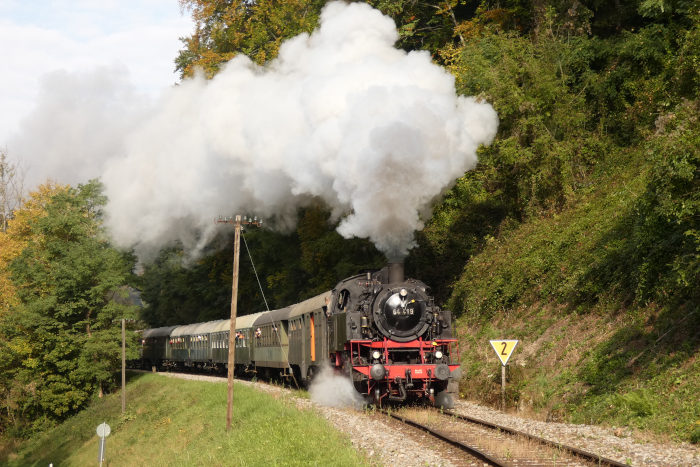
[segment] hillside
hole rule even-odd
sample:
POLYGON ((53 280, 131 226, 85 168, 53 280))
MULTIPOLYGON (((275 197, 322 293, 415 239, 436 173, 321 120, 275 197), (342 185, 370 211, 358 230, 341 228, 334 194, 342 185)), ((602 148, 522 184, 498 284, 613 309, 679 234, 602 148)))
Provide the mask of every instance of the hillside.
MULTIPOLYGON (((588 188, 580 190, 564 209, 537 216, 488 239, 482 251, 469 260, 451 295, 450 304, 458 313, 464 366, 463 396, 500 405, 500 365, 488 343, 488 339, 520 339, 520 345, 509 365, 508 405, 543 419, 628 426, 645 430, 677 440, 700 442, 700 332, 700 316, 696 279, 686 283, 681 261, 696 261, 678 252, 684 236, 696 235, 681 218, 674 219, 669 208, 660 217, 659 186, 676 182, 665 166, 681 167, 685 160, 698 160, 698 117, 681 113, 677 119, 686 121, 667 134, 658 131, 636 150, 622 151, 599 166, 591 177, 588 188), (686 138, 687 146, 677 144, 686 138)), ((665 202, 685 204, 684 200, 672 199, 665 202)), ((697 207, 697 190, 691 197, 697 207)), ((693 175, 697 189, 697 167, 693 175)))

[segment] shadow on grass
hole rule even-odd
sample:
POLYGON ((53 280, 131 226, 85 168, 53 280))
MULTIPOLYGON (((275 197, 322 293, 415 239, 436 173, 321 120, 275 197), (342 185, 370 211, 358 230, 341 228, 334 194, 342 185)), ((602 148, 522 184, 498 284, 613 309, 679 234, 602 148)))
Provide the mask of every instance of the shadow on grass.
MULTIPOLYGON (((66 422, 16 446, 20 451, 0 453, 0 463, 12 465, 29 465, 44 466, 50 463, 61 465, 69 459, 77 447, 87 443, 94 443, 95 455, 97 460, 98 440, 96 429, 100 422, 94 412, 94 408, 89 407, 72 416, 72 428, 68 432, 66 428, 66 422), (30 452, 27 457, 23 457, 23 451, 30 452), (35 448, 40 444, 40 449, 35 448)), ((107 394, 101 402, 104 415, 102 421, 118 419, 121 415, 120 374, 117 374, 117 386, 112 394, 107 394)), ((126 374, 127 392, 127 409, 130 399, 130 385, 150 374, 150 371, 127 370, 126 374)))
POLYGON ((581 378, 590 385, 590 393, 594 395, 614 394, 627 379, 633 376, 635 380, 647 380, 672 367, 682 364, 694 355, 700 346, 700 294, 694 281, 689 261, 698 246, 693 238, 685 233, 694 226, 686 222, 673 222, 666 217, 659 215, 650 199, 653 195, 648 192, 632 203, 615 220, 592 248, 590 258, 591 264, 586 273, 582 275, 567 301, 579 312, 594 306, 603 311, 608 307, 615 313, 627 313, 625 326, 617 330, 613 337, 591 351, 589 363, 579 370, 581 378), (689 275, 682 281, 685 271, 689 275))
POLYGON ((638 319, 626 326, 619 329, 610 339, 591 351, 589 362, 580 369, 579 377, 589 385, 589 394, 594 396, 617 394, 622 386, 629 380, 642 381, 651 379, 674 367, 680 366, 693 356, 700 347, 700 335, 696 332, 700 327, 700 309, 687 304, 676 308, 669 306, 661 311, 658 316, 645 319, 638 319))

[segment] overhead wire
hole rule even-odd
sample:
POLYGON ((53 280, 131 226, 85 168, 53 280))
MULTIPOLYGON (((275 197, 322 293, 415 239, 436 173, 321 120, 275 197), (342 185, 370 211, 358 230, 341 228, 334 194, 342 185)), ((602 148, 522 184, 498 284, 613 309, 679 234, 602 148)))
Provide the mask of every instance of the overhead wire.
POLYGON ((255 265, 244 235, 241 229, 241 237, 243 238, 244 244, 250 260, 255 276, 261 292, 262 297, 264 301, 267 311, 270 311, 269 306, 264 293, 255 265))
MULTIPOLYGON (((273 320, 273 326, 274 334, 276 334, 280 349, 282 352, 287 363, 290 374, 294 380, 296 386, 299 387, 299 386, 290 363, 289 364, 288 352, 284 348, 281 341, 278 324, 277 322, 273 320)), ((263 290, 255 265, 242 229, 241 230, 241 235, 245 247, 252 265, 254 273, 262 295, 266 308, 269 313, 270 309, 263 290)), ((280 320, 279 325, 280 327, 282 324, 280 320)))

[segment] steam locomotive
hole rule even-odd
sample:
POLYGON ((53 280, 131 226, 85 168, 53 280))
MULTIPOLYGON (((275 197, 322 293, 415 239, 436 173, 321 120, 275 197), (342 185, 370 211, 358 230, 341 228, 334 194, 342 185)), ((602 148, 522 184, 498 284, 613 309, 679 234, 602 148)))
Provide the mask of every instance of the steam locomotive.
MULTIPOLYGON (((236 319, 235 352, 235 373, 262 373, 267 376, 281 375, 300 384, 308 382, 327 364, 351 380, 355 388, 370 403, 381 405, 387 402, 419 401, 446 408, 452 408, 460 375, 457 342, 452 333, 451 313, 436 306, 426 285, 421 281, 404 278, 403 263, 392 263, 381 270, 358 275, 340 281, 334 289, 299 303, 280 309, 241 316, 236 319)), ((148 329, 141 333, 141 366, 145 368, 194 369, 221 371, 227 368, 230 319, 203 323, 148 329)))

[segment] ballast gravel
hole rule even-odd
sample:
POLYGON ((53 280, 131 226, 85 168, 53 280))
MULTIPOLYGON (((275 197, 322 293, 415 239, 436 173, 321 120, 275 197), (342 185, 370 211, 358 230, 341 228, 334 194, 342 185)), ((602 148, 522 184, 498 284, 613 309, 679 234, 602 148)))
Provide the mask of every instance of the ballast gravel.
POLYGON ((537 421, 507 414, 497 410, 466 401, 458 401, 454 410, 457 413, 501 425, 559 443, 584 450, 632 466, 661 466, 665 467, 700 466, 700 448, 686 443, 647 443, 636 439, 632 433, 620 428, 610 428, 592 425, 583 425, 537 421))
MULTIPOLYGON (((521 431, 559 443, 575 447, 633 466, 700 466, 700 448, 686 443, 648 443, 635 439, 634 435, 623 430, 590 425, 579 425, 538 421, 505 413, 467 401, 458 401, 454 411, 461 414, 521 431)), ((394 425, 369 416, 364 411, 347 408, 337 408, 321 406, 307 399, 294 396, 292 392, 280 387, 264 383, 236 380, 241 383, 251 385, 258 389, 284 398, 303 410, 315 410, 340 431, 347 434, 353 445, 366 454, 372 464, 390 466, 440 466, 449 467, 457 465, 445 457, 442 451, 435 449, 435 442, 427 436, 422 439, 396 430, 394 425)), ((169 376, 186 379, 219 382, 226 382, 225 378, 188 374, 162 373, 169 376)))

